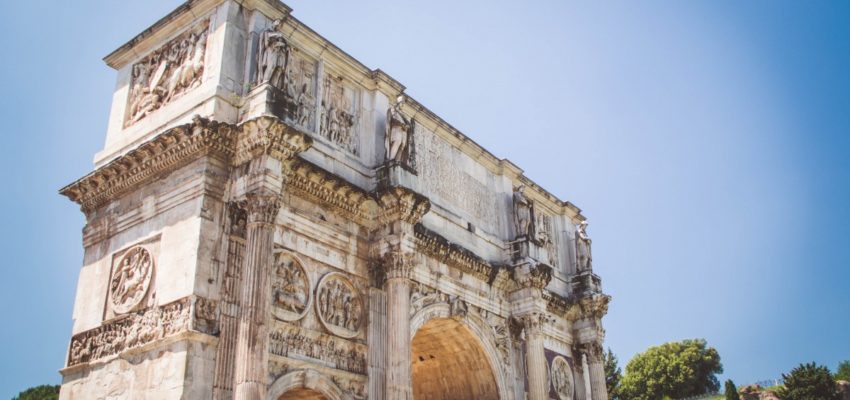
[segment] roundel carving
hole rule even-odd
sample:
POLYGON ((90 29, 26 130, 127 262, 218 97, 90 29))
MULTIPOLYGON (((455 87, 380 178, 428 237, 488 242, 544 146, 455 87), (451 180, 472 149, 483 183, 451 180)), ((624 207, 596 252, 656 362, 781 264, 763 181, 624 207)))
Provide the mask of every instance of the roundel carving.
POLYGON ((120 314, 132 311, 141 303, 148 291, 153 273, 153 259, 149 251, 141 246, 136 246, 126 252, 117 265, 110 282, 110 299, 114 312, 120 314))
POLYGON ((573 381, 571 369, 566 359, 561 356, 556 356, 552 362, 552 366, 550 370, 552 385, 559 400, 573 400, 573 381))
POLYGON ((295 321, 301 318, 307 313, 311 299, 310 284, 306 272, 300 262, 293 255, 286 253, 276 253, 274 261, 272 280, 272 312, 276 318, 286 321, 295 321))
POLYGON ((324 276, 316 287, 316 311, 320 321, 327 330, 335 335, 345 338, 355 337, 359 331, 363 313, 363 302, 356 288, 350 280, 340 273, 333 272, 324 276))

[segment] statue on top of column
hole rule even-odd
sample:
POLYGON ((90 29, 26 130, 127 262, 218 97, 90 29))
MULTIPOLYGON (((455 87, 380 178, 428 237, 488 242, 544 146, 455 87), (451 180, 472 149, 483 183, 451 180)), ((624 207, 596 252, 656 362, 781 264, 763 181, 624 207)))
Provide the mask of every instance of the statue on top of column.
POLYGON ((575 245, 576 249, 577 269, 578 272, 590 271, 592 267, 591 240, 586 231, 587 221, 581 221, 576 227, 576 236, 575 245))
POLYGON ((283 35, 278 29, 281 24, 281 20, 275 20, 270 27, 263 31, 260 36, 257 63, 257 84, 268 83, 276 87, 282 87, 285 68, 289 57, 290 48, 283 35))
POLYGON ((399 95, 395 104, 387 110, 385 141, 386 157, 387 161, 406 162, 409 155, 408 149, 409 133, 412 126, 411 120, 404 116, 401 110, 404 102, 404 95, 399 95))
POLYGON ((515 190, 513 194, 514 211, 516 234, 516 238, 528 237, 530 231, 531 219, 531 201, 527 199, 524 194, 525 184, 520 184, 515 190))

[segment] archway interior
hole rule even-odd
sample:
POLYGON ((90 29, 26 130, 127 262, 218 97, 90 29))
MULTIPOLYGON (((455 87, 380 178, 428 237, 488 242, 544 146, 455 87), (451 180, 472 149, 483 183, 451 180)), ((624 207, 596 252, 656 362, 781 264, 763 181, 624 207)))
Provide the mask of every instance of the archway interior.
POLYGON ((478 340, 470 330, 456 320, 450 319, 433 319, 424 324, 416 333, 412 342, 412 375, 414 400, 459 400, 466 399, 489 400, 498 400, 498 390, 491 366, 478 340))
POLYGON ((278 400, 327 400, 327 398, 320 393, 313 390, 302 388, 287 391, 285 394, 278 398, 278 400))

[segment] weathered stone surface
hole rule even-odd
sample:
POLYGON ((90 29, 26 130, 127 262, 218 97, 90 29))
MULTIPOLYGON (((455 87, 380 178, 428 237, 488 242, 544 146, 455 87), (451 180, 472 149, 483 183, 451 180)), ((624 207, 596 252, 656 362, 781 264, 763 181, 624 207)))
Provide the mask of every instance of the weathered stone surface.
POLYGON ((196 0, 187 3, 106 58, 119 74, 104 149, 96 156, 94 172, 60 190, 85 212, 84 251, 61 398, 252 399, 534 399, 607 399, 600 355, 604 334, 601 323, 610 301, 593 270, 587 223, 578 208, 547 193, 507 160, 496 158, 405 93, 403 86, 381 71, 367 68, 289 15, 290 9, 275 0, 196 0))

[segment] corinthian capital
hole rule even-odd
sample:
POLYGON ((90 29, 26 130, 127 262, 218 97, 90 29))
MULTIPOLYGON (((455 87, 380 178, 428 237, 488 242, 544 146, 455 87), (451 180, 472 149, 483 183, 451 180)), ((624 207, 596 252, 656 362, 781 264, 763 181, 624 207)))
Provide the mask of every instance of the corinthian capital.
POLYGON ((279 195, 268 193, 247 193, 246 198, 245 207, 247 211, 248 220, 248 224, 269 224, 273 223, 277 215, 281 205, 279 195))
POLYGON ((549 320, 548 316, 543 312, 529 312, 518 316, 514 316, 514 319, 517 323, 526 333, 526 335, 531 334, 537 334, 542 333, 542 329, 549 320))
POLYGON ((601 362, 602 360, 604 350, 601 342, 595 340, 590 342, 580 344, 579 349, 581 353, 586 355, 589 362, 601 362))
POLYGON ((409 279, 412 275, 413 263, 413 254, 394 249, 386 253, 382 259, 382 264, 385 276, 386 279, 401 278, 409 279))

